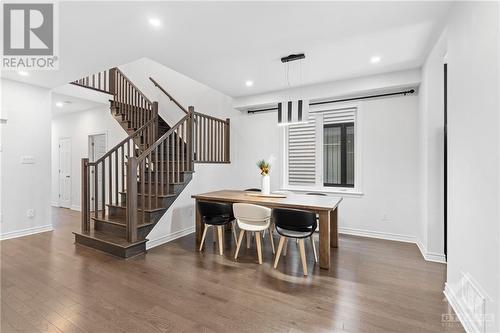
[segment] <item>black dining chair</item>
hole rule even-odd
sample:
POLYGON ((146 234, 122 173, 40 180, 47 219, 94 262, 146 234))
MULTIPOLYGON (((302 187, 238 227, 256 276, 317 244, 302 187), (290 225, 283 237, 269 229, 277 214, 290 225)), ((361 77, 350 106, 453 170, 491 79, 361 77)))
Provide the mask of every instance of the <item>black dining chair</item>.
POLYGON ((315 245, 312 236, 317 226, 316 214, 312 212, 301 210, 276 208, 273 211, 273 219, 276 230, 280 236, 280 239, 273 268, 277 267, 286 238, 291 238, 298 239, 299 249, 303 268, 303 272, 307 277, 307 264, 305 254, 304 238, 309 238, 311 239, 315 260, 317 263, 317 255, 315 245))
POLYGON ((261 192, 261 189, 255 188, 247 188, 249 189, 245 189, 244 191, 249 192, 261 192))
POLYGON ((219 250, 219 254, 223 256, 223 228, 228 224, 232 223, 232 230, 233 236, 236 242, 236 232, 234 228, 234 218, 232 206, 231 204, 225 203, 207 202, 199 201, 197 208, 200 214, 202 222, 203 222, 204 228, 200 245, 199 250, 200 252, 202 250, 208 227, 212 226, 217 229, 218 236, 219 250))

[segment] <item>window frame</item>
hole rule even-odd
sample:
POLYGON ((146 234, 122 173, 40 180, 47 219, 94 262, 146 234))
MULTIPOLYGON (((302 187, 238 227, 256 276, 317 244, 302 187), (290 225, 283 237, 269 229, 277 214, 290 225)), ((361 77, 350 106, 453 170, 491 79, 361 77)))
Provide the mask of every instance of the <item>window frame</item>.
POLYGON ((316 118, 316 132, 320 131, 323 134, 323 113, 345 109, 354 109, 354 135, 355 141, 354 152, 355 154, 354 187, 342 187, 324 186, 323 179, 323 135, 317 136, 316 141, 316 179, 315 184, 309 186, 305 185, 292 185, 288 183, 288 126, 281 126, 280 144, 282 161, 280 185, 281 189, 300 193, 313 192, 340 194, 354 197, 363 195, 362 186, 362 174, 361 170, 362 162, 362 156, 361 152, 362 142, 362 114, 363 102, 349 103, 336 104, 335 106, 329 105, 311 106, 310 113, 317 113, 316 118))

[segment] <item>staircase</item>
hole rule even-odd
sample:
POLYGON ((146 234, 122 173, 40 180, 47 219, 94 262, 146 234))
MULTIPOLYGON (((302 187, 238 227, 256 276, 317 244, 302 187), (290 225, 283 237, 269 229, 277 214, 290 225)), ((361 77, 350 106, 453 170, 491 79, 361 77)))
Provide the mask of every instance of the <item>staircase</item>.
POLYGON ((111 95, 110 106, 111 113, 129 136, 112 148, 98 160, 90 162, 86 157, 81 161, 82 175, 82 219, 80 232, 74 232, 76 243, 120 257, 127 258, 146 252, 147 236, 191 180, 194 172, 194 163, 229 163, 229 119, 224 120, 193 111, 193 107, 185 108, 179 103, 157 82, 150 77, 151 82, 186 114, 172 127, 158 115, 158 102, 151 102, 117 67, 72 82, 74 85, 103 92, 111 95))

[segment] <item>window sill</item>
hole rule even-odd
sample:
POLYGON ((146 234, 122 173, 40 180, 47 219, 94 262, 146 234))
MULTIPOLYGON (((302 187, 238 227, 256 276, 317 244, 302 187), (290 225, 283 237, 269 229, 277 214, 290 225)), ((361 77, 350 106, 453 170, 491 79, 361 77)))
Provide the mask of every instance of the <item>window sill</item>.
POLYGON ((334 194, 338 195, 356 197, 360 197, 364 195, 364 193, 356 189, 350 188, 319 188, 321 189, 315 188, 303 188, 297 187, 290 186, 282 188, 282 190, 289 191, 296 193, 317 193, 334 194))

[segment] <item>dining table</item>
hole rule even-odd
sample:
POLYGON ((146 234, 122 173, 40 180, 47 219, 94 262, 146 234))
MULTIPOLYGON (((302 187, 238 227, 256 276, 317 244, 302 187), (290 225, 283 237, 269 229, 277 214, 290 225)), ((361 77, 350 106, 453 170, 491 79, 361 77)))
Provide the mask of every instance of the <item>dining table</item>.
POLYGON ((330 248, 338 248, 338 208, 343 197, 312 195, 293 193, 289 192, 285 193, 274 193, 266 196, 258 193, 239 190, 219 190, 198 194, 192 195, 196 202, 195 214, 196 224, 195 234, 196 236, 196 248, 199 248, 204 228, 205 227, 197 207, 199 201, 208 202, 235 203, 246 203, 260 205, 271 208, 282 208, 306 210, 317 214, 319 221, 319 262, 320 268, 329 270, 330 266, 330 248))

